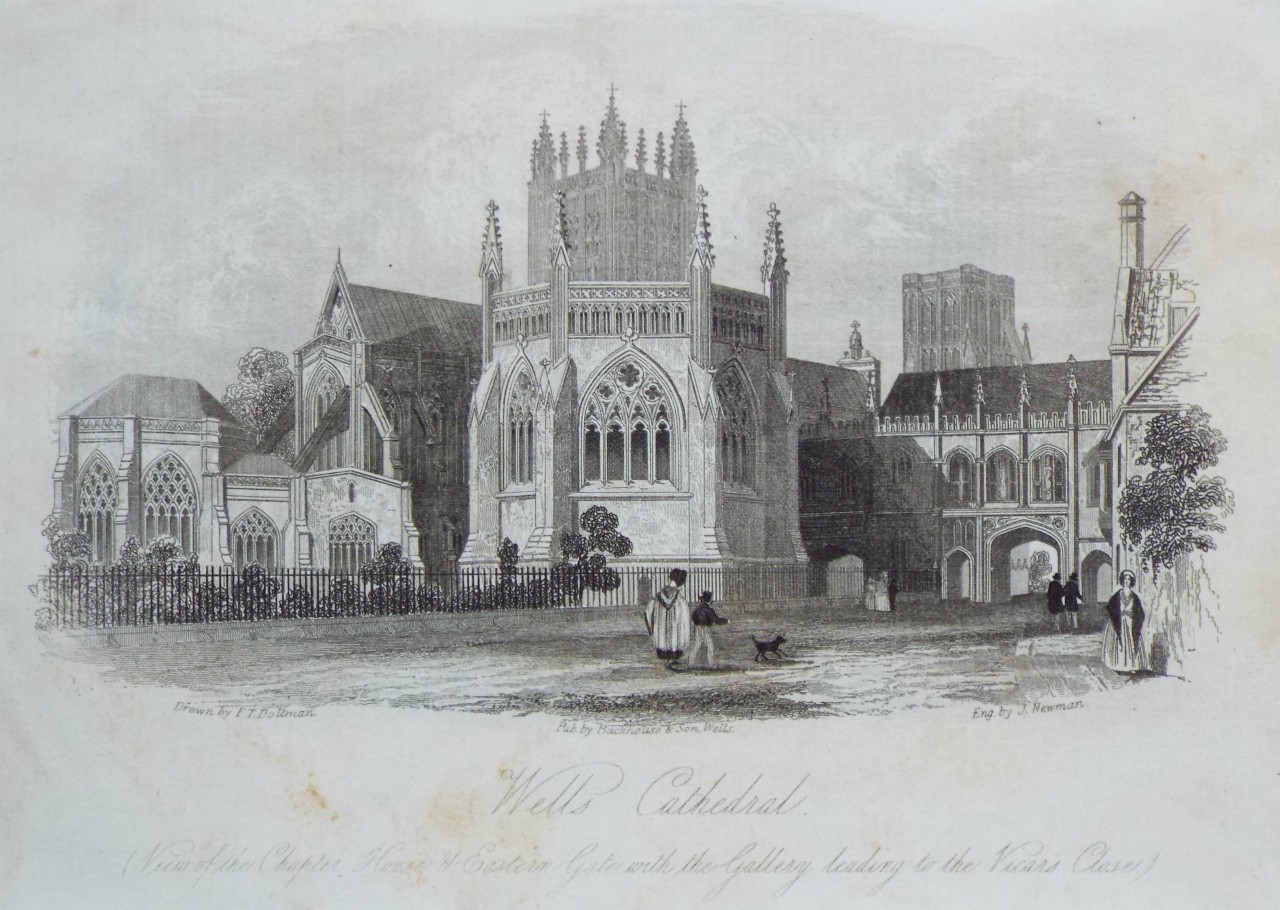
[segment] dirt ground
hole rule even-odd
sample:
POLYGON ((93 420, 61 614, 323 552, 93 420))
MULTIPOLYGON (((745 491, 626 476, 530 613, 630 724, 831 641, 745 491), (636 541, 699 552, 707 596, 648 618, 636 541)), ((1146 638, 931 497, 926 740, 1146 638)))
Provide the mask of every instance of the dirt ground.
POLYGON ((1101 611, 1085 612, 1080 632, 1056 634, 1043 614, 1015 605, 950 608, 908 605, 895 615, 871 614, 859 607, 810 606, 748 613, 725 609, 732 622, 715 630, 716 668, 675 673, 655 658, 636 614, 627 610, 587 623, 533 624, 519 614, 502 614, 484 629, 450 633, 409 624, 393 637, 322 631, 310 638, 132 644, 115 648, 58 649, 64 658, 98 665, 103 675, 129 684, 167 687, 189 703, 317 708, 334 703, 521 714, 540 712, 618 722, 681 719, 695 721, 890 713, 902 710, 951 706, 968 701, 1004 705, 1076 697, 1130 682, 1101 665, 1101 611), (786 635, 785 659, 756 661, 751 636, 786 635))

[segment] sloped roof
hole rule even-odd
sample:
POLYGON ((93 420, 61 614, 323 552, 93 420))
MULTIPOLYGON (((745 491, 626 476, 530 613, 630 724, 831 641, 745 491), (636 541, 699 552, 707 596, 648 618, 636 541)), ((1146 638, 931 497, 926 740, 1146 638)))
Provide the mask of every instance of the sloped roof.
POLYGON ((90 396, 68 411, 62 416, 91 417, 136 417, 194 419, 210 417, 235 425, 237 421, 216 397, 195 380, 181 378, 138 374, 127 374, 90 396))
POLYGON ((418 336, 414 343, 427 345, 435 349, 478 354, 481 346, 481 309, 479 305, 348 283, 351 304, 367 341, 375 343, 393 341, 412 335, 418 336))
POLYGON ((276 455, 255 453, 247 455, 239 459, 225 469, 224 473, 229 474, 264 476, 292 476, 295 472, 291 464, 286 460, 276 455))
MULTIPOLYGON (((971 413, 974 408, 974 397, 978 374, 982 376, 985 414, 1017 414, 1021 376, 1025 368, 1031 411, 1036 412, 1062 411, 1065 407, 1070 364, 1066 362, 961 369, 899 374, 881 410, 885 416, 919 416, 932 414, 936 376, 942 379, 942 413, 947 415, 971 413)), ((1078 361, 1075 366, 1080 402, 1110 402, 1111 366, 1109 360, 1078 361)))
POLYGON ((788 367, 791 372, 799 421, 802 425, 816 421, 823 415, 823 379, 826 378, 831 404, 830 418, 835 424, 862 418, 866 412, 866 385, 862 376, 852 371, 833 365, 788 358, 788 367))

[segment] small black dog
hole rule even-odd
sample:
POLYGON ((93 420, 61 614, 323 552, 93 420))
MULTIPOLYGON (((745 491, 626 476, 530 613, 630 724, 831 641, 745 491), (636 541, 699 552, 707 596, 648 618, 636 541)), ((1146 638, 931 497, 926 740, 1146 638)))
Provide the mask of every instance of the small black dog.
POLYGON ((753 634, 751 637, 757 651, 755 658, 757 662, 763 659, 767 660, 770 653, 776 657, 790 657, 781 649, 781 645, 786 643, 787 639, 781 635, 777 635, 773 639, 766 641, 757 640, 753 634))

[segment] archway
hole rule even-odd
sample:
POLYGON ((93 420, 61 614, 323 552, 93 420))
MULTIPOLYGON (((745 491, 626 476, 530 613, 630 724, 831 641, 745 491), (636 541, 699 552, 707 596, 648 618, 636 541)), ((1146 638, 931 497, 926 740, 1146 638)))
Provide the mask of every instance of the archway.
POLYGON ((971 600, 973 596, 973 561, 969 553, 962 549, 953 550, 947 557, 945 564, 945 598, 949 601, 961 602, 971 600))
POLYGON ((1112 572, 1112 562, 1110 556, 1103 551, 1095 550, 1087 554, 1081 564, 1080 575, 1081 593, 1086 604, 1095 604, 1108 599, 1114 586, 1112 572))
POLYGON ((1054 572, 1060 572, 1062 544, 1047 531, 1022 524, 1003 532, 992 539, 988 548, 990 563, 989 588, 989 600, 994 603, 1006 602, 1014 598, 1038 593, 1054 572))

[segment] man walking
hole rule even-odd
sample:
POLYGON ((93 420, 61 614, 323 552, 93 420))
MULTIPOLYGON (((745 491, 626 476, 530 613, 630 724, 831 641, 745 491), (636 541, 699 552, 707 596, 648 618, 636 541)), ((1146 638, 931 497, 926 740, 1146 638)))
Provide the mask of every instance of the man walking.
POLYGON ((1072 572, 1064 588, 1064 600, 1070 628, 1072 632, 1078 631, 1078 610, 1082 598, 1078 582, 1078 573, 1072 572))
POLYGON ((1060 573, 1054 573, 1047 592, 1047 598, 1048 610, 1054 621, 1055 631, 1062 632, 1062 614, 1064 607, 1064 590, 1061 580, 1060 573))

